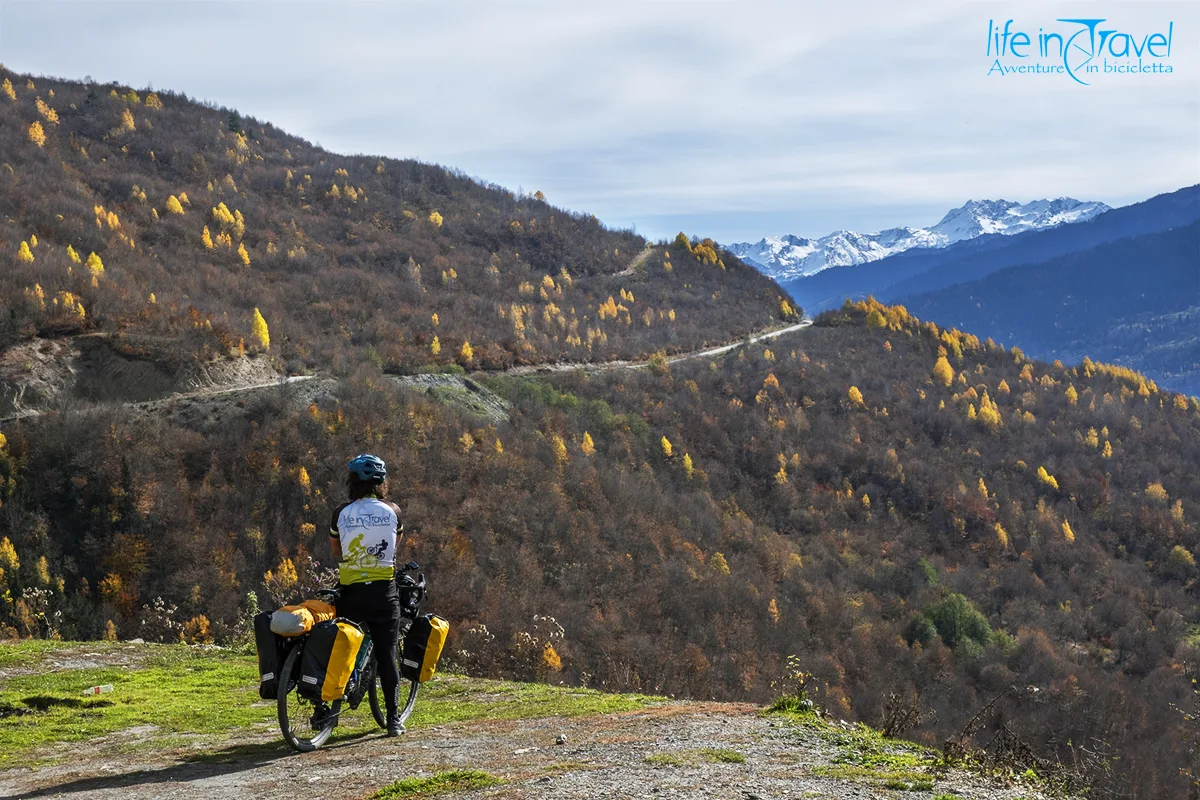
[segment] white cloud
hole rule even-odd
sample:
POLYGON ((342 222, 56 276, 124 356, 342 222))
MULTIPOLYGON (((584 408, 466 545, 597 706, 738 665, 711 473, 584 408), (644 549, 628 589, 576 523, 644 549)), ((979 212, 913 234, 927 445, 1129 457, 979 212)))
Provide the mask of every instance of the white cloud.
POLYGON ((440 162, 505 185, 544 189, 551 200, 659 235, 689 224, 725 240, 781 232, 768 226, 788 222, 790 232, 821 234, 835 227, 928 223, 930 209, 946 209, 971 197, 1027 198, 1066 194, 1118 204, 1200 181, 1200 100, 1196 30, 1200 7, 1191 3, 1123 3, 1103 9, 1121 28, 1150 31, 1175 21, 1174 75, 1113 78, 1085 88, 1056 77, 987 77, 984 50, 988 18, 1012 17, 1029 29, 1089 10, 1077 3, 841 2, 812 10, 794 2, 593 2, 589 0, 371 3, 283 3, 9 2, 0 5, 0 54, 13 69, 172 88, 246 112, 340 152, 368 152, 440 162))

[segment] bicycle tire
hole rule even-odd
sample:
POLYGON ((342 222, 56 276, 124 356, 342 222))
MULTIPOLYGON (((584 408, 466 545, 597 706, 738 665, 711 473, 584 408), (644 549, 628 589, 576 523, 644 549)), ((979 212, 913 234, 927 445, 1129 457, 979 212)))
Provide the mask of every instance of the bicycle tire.
POLYGON ((299 693, 297 689, 303 645, 302 642, 291 648, 279 676, 277 694, 277 711, 281 731, 286 742, 298 752, 310 752, 319 748, 329 739, 340 713, 341 701, 334 701, 322 727, 316 730, 311 727, 311 719, 316 710, 316 704, 299 693), (289 703, 295 704, 295 709, 289 707, 289 703), (306 731, 312 735, 304 735, 306 731), (288 696, 294 696, 291 701, 288 696))
MULTIPOLYGON (((377 673, 377 668, 372 665, 372 682, 367 691, 368 698, 372 714, 378 726, 382 729, 386 729, 386 711, 381 702, 381 685, 377 673)), ((406 724, 414 709, 420 686, 417 681, 408 681, 408 693, 406 703, 399 713, 401 723, 406 724)), ((401 691, 406 682, 401 680, 400 687, 401 691)))

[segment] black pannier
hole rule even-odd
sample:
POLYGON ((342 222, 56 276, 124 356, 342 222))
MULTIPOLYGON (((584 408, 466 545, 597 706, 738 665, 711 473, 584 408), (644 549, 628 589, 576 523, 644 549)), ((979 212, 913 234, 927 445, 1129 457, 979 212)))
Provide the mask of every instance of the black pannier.
POLYGON ((272 612, 268 611, 256 615, 253 620, 255 641, 257 652, 260 681, 259 694, 263 700, 275 700, 277 696, 278 674, 281 669, 291 642, 287 639, 272 632, 271 627, 272 612))

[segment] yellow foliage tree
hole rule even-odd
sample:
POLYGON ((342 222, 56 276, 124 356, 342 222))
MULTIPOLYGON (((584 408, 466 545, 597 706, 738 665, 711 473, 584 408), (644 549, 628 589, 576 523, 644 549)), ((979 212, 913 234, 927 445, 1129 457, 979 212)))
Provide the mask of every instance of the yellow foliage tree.
POLYGON ((59 124, 59 119, 56 111, 45 103, 41 98, 37 98, 35 102, 36 107, 39 113, 45 120, 51 124, 59 124))
POLYGON ((46 138, 43 128, 39 121, 32 122, 27 130, 27 137, 29 141, 40 147, 44 146, 46 138))
POLYGON ((269 329, 266 321, 256 306, 253 313, 251 336, 259 343, 263 349, 269 349, 270 343, 269 329))
POLYGON ((441 347, 439 339, 436 335, 431 344, 431 351, 432 355, 436 356, 440 354, 441 347))
POLYGON ((15 91, 10 79, 6 78, 0 84, 0 92, 11 101, 16 101, 16 96, 15 91))
POLYGON ((1066 398, 1069 404, 1073 406, 1077 404, 1078 400, 1078 393, 1073 385, 1069 385, 1065 393, 1066 398))
POLYGON ((86 267, 94 278, 104 273, 105 269, 101 259, 95 252, 91 252, 86 262, 86 267))
POLYGON ((1047 472, 1044 466, 1039 466, 1037 474, 1038 481, 1056 490, 1059 490, 1059 485, 1055 477, 1047 472))
POLYGON ((67 254, 71 261, 77 264, 81 263, 81 258, 71 245, 67 245, 67 254))
POLYGON ((279 564, 275 571, 268 570, 264 575, 264 582, 277 585, 281 589, 289 589, 298 583, 298 575, 293 562, 290 558, 284 558, 279 564))
POLYGON ((136 127, 132 112, 127 108, 122 111, 121 123, 119 127, 120 131, 130 132, 134 131, 136 127))
POLYGON ((1075 535, 1068 521, 1064 520, 1061 527, 1065 540, 1072 543, 1075 539, 1075 535))
POLYGON ((855 386, 851 386, 848 391, 847 394, 848 399, 851 404, 856 407, 860 407, 864 405, 864 399, 860 390, 855 386))
POLYGON ((581 444, 581 450, 585 455, 590 456, 595 453, 595 446, 592 438, 589 433, 585 431, 581 444))
POLYGON ((556 434, 551 437, 552 443, 552 447, 556 462, 561 467, 569 460, 569 456, 564 439, 560 436, 556 434))
POLYGON ((998 521, 994 526, 994 530, 996 534, 998 542, 1002 548, 1007 549, 1009 545, 1009 538, 1007 532, 998 521))
POLYGON ((1002 422, 998 407, 991 399, 985 390, 980 402, 980 406, 978 414, 978 420, 990 430, 995 431, 1002 427, 1002 422))
POLYGON ((145 99, 145 107, 160 111, 163 107, 163 104, 155 92, 150 92, 145 99))
POLYGON ((0 542, 0 568, 7 572, 19 569, 20 565, 20 561, 15 548, 9 538, 5 537, 0 542))
POLYGON ((434 227, 439 228, 443 226, 443 218, 441 214, 436 211, 432 211, 429 215, 428 219, 430 223, 434 225, 434 227))
POLYGON ((545 642, 542 654, 542 666, 551 671, 558 672, 562 671, 563 667, 561 659, 557 652, 550 642, 545 642))
POLYGON ((463 360, 468 362, 472 360, 474 355, 473 349, 468 341, 464 341, 460 351, 460 356, 463 360))
POLYGON ((1105 459, 1111 458, 1113 453, 1111 443, 1106 440, 1104 444, 1102 455, 1105 459))
POLYGON ((114 622, 111 619, 106 622, 102 640, 114 642, 118 640, 118 636, 114 622))
POLYGON ((35 260, 28 243, 24 241, 22 241, 18 249, 17 260, 26 263, 30 263, 35 260))
POLYGON ((1146 497, 1157 502, 1166 503, 1169 498, 1168 494, 1161 482, 1155 482, 1148 485, 1145 490, 1146 497))
POLYGON ((175 195, 170 195, 167 200, 165 206, 167 211, 174 214, 183 215, 185 212, 181 202, 175 195))
POLYGON ((212 250, 214 247, 213 240, 208 226, 205 226, 202 233, 202 242, 207 250, 212 250))
POLYGON ((668 458, 673 457, 673 447, 667 436, 662 436, 660 443, 664 455, 668 458))
POLYGON ((932 372, 933 379, 944 387, 950 387, 954 377, 954 371, 945 355, 939 357, 932 372))
POLYGON ((731 575, 731 571, 726 559, 723 554, 719 552, 715 552, 709 559, 709 565, 711 569, 719 574, 727 577, 731 575))
POLYGON ((689 453, 685 453, 682 462, 686 478, 690 481, 693 477, 694 473, 694 465, 689 453))
POLYGON ((248 267, 251 265, 251 260, 247 250, 246 249, 244 243, 239 243, 238 251, 237 252, 244 265, 248 267))

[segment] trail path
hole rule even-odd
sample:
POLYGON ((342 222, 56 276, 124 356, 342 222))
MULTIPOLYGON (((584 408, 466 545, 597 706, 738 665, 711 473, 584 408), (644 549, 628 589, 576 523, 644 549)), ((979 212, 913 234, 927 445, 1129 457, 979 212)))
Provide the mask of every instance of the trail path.
MULTIPOLYGON (((182 401, 197 400, 283 387, 324 378, 320 375, 279 376, 271 381, 210 388, 173 394, 157 400, 132 402, 124 404, 149 409, 182 401)), ((515 366, 503 370, 487 371, 489 375, 529 375, 571 371, 579 369, 594 372, 616 369, 635 369, 648 367, 649 360, 615 360, 602 362, 565 362, 515 366)), ((698 358, 718 356, 747 344, 772 339, 812 326, 812 320, 806 319, 798 323, 782 328, 764 331, 725 345, 673 355, 666 360, 671 364, 698 358)), ((464 384, 473 392, 483 393, 487 392, 466 379, 455 376, 412 375, 395 377, 400 383, 416 386, 426 386, 432 382, 464 384)), ((43 411, 30 410, 0 418, 0 424, 20 419, 39 416, 43 411)))
POLYGON ((243 737, 219 751, 147 751, 137 747, 137 731, 75 749, 69 763, 38 769, 18 768, 0 772, 0 796, 20 800, 36 798, 216 800, 286 798, 321 800, 367 797, 396 780, 456 769, 482 770, 503 781, 498 787, 441 795, 437 797, 572 800, 608 800, 612 798, 717 798, 736 800, 849 800, 927 798, 948 794, 960 800, 1033 800, 1043 795, 1026 787, 999 788, 978 777, 962 772, 937 773, 925 766, 910 767, 898 777, 846 767, 847 750, 834 736, 766 717, 749 705, 679 702, 610 715, 465 722, 412 730, 395 741, 376 734, 336 738, 325 749, 309 754, 292 754, 274 731, 243 737), (567 739, 564 745, 555 744, 560 733, 567 739))

